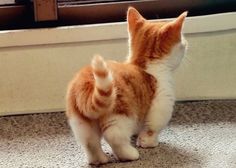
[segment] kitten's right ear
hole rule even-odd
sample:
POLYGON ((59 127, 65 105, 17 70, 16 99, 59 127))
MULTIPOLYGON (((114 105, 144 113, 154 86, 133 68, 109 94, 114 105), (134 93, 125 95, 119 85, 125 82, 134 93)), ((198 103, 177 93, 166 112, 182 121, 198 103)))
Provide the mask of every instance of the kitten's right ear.
POLYGON ((135 25, 142 24, 145 20, 142 16, 135 8, 131 7, 128 8, 127 17, 129 31, 131 31, 137 26, 135 25))

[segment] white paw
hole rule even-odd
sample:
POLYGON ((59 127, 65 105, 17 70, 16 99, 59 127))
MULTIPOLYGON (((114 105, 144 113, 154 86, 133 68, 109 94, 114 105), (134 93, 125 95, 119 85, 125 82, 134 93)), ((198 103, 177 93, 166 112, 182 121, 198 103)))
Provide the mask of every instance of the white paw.
POLYGON ((156 138, 156 135, 153 135, 151 136, 145 133, 143 134, 141 133, 138 138, 136 144, 138 147, 147 148, 153 148, 157 146, 158 146, 158 142, 156 138))
POLYGON ((99 165, 108 163, 110 161, 107 155, 103 153, 103 154, 100 155, 96 157, 91 158, 90 156, 89 160, 89 164, 92 165, 99 165))
POLYGON ((116 153, 117 158, 122 161, 129 161, 138 160, 139 158, 139 153, 137 149, 130 145, 129 146, 121 147, 120 151, 119 149, 119 152, 116 153))

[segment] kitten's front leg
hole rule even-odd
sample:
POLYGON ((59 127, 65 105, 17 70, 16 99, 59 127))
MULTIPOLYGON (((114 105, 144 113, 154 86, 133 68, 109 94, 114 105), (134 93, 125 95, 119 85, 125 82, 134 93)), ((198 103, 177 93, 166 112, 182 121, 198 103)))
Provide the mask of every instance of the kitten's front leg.
POLYGON ((69 119, 69 124, 71 128, 78 143, 80 143, 84 149, 86 153, 88 160, 89 164, 97 165, 102 164, 109 162, 109 158, 107 156, 103 151, 101 147, 101 134, 97 126, 94 124, 89 123, 80 119, 76 116, 74 116, 69 119))
POLYGON ((145 119, 144 126, 140 133, 139 134, 137 141, 137 146, 145 148, 149 148, 154 147, 158 145, 158 138, 157 140, 158 135, 163 128, 167 125, 172 115, 173 108, 174 102, 172 99, 165 98, 159 99, 161 98, 156 98, 156 100, 154 100, 153 104, 145 119))

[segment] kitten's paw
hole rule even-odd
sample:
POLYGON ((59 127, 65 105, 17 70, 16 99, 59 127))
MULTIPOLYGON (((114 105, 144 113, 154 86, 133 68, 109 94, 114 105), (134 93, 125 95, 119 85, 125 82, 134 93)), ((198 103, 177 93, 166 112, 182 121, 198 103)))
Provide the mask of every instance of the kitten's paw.
POLYGON ((140 133, 140 135, 138 137, 136 144, 138 147, 147 148, 153 148, 157 146, 158 146, 158 142, 156 138, 156 134, 153 133, 151 136, 150 133, 146 133, 146 132, 144 133, 140 133))
POLYGON ((139 158, 139 153, 137 149, 130 145, 131 146, 121 147, 119 152, 117 153, 116 154, 117 158, 121 161, 129 161, 138 160, 139 158))
POLYGON ((89 158, 89 164, 92 165, 98 165, 105 164, 109 162, 110 162, 110 161, 109 157, 105 154, 102 154, 97 157, 89 158))

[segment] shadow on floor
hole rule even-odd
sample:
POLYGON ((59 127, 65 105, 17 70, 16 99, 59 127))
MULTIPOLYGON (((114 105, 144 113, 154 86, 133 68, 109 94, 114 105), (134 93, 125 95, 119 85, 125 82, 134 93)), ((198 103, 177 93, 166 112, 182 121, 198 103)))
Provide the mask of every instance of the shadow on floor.
POLYGON ((202 101, 184 102, 180 102, 176 103, 176 104, 172 119, 170 124, 174 125, 177 124, 187 124, 191 125, 192 124, 203 123, 207 123, 228 122, 236 122, 236 101, 234 100, 218 100, 216 101, 202 101))
POLYGON ((196 153, 190 153, 179 147, 164 143, 160 143, 158 147, 151 149, 139 149, 140 153, 140 159, 136 161, 128 162, 115 162, 104 165, 98 166, 92 166, 88 165, 83 167, 86 168, 93 168, 97 167, 106 168, 121 168, 125 167, 134 168, 152 168, 156 167, 165 168, 188 167, 192 167, 202 164, 199 162, 203 159, 196 153))

